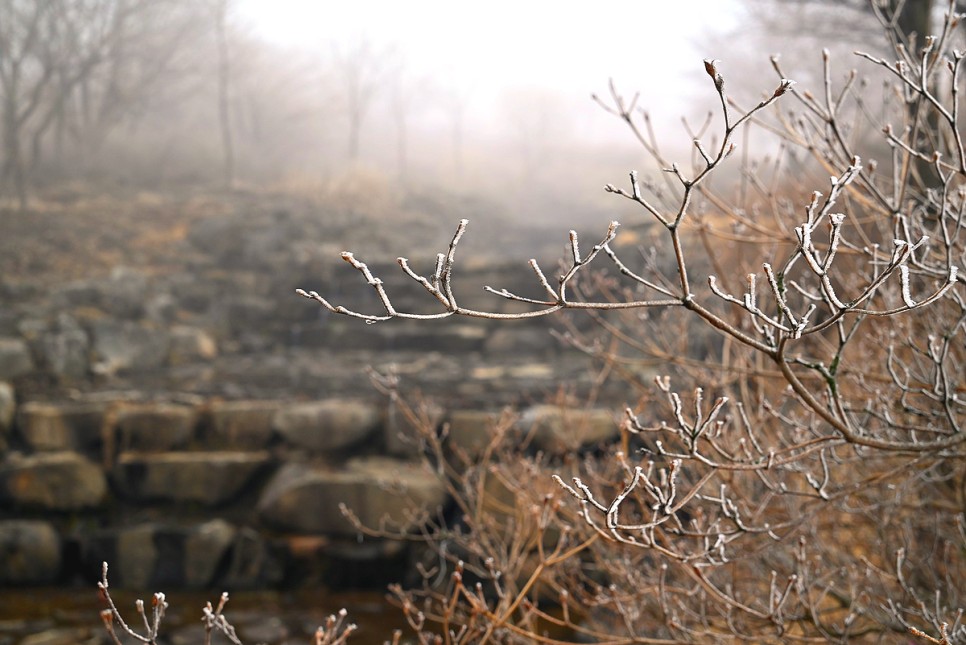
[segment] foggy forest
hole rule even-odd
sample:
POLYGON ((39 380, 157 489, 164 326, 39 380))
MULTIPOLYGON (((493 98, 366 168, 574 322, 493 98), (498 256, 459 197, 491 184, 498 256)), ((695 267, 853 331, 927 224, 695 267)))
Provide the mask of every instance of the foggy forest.
POLYGON ((573 7, 548 3, 352 3, 246 0, 0 0, 0 645, 167 643, 463 644, 492 643, 966 643, 966 369, 966 243, 966 148, 960 115, 966 8, 960 0, 732 0, 673 3, 618 0, 573 7))

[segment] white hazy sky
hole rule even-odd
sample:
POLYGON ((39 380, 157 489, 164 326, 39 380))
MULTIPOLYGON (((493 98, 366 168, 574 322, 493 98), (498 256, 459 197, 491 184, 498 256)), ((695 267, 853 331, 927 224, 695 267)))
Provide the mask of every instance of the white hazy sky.
POLYGON ((239 16, 270 41, 310 48, 327 47, 329 42, 367 37, 374 42, 398 45, 414 67, 487 85, 539 82, 554 86, 595 82, 610 76, 640 76, 644 69, 661 79, 669 79, 694 66, 710 52, 701 51, 700 38, 709 31, 726 31, 735 28, 740 6, 737 0, 606 0, 598 1, 496 0, 469 2, 450 0, 240 0, 239 16))
POLYGON ((283 45, 328 52, 334 43, 352 43, 364 37, 377 46, 393 46, 403 53, 406 68, 413 76, 427 76, 468 96, 477 110, 498 105, 498 97, 509 88, 548 89, 585 100, 591 92, 605 93, 609 77, 629 92, 642 90, 642 99, 657 116, 679 116, 684 104, 694 96, 693 83, 703 75, 701 60, 706 57, 728 58, 702 44, 705 34, 733 32, 742 14, 741 0, 600 0, 596 1, 494 0, 471 2, 448 0, 238 0, 235 17, 265 39, 283 45))

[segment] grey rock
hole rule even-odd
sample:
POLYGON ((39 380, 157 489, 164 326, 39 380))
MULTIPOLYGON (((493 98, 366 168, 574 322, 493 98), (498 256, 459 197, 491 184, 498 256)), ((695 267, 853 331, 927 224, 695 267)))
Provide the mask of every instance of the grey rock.
POLYGON ((74 452, 54 452, 23 456, 12 454, 0 465, 0 496, 7 503, 16 507, 26 507, 52 511, 75 511, 99 506, 103 503, 107 490, 106 478, 102 469, 89 460, 74 452))
POLYGON ((250 294, 233 297, 220 307, 220 313, 224 316, 230 330, 235 334, 262 328, 275 321, 278 307, 274 301, 268 298, 250 294))
POLYGON ((22 318, 17 322, 16 331, 25 339, 30 343, 36 343, 43 335, 51 329, 51 322, 45 318, 28 316, 22 318))
POLYGON ((143 524, 121 529, 116 536, 114 548, 114 557, 111 563, 110 574, 111 580, 114 584, 144 590, 149 589, 152 585, 159 555, 155 537, 159 528, 153 524, 143 524))
MULTIPOLYGON (((190 623, 171 630, 167 635, 167 641, 172 645, 198 645, 205 642, 206 634, 205 627, 199 623, 190 623)), ((217 630, 212 638, 212 643, 228 643, 228 639, 219 638, 217 630)), ((255 645, 268 645, 259 643, 255 645)), ((228 610, 231 611, 230 605, 228 610)))
POLYGON ((29 635, 19 641, 19 645, 99 645, 103 642, 100 633, 95 633, 90 627, 65 627, 48 629, 29 635))
POLYGON ((50 523, 41 521, 15 520, 0 521, 0 584, 6 585, 29 584, 49 584, 55 581, 59 575, 61 563, 61 543, 59 535, 50 523))
POLYGON ((152 521, 132 525, 110 527, 83 535, 80 540, 81 556, 86 566, 97 566, 106 559, 110 564, 109 576, 113 586, 153 591, 162 588, 169 590, 206 588, 214 582, 218 569, 229 556, 238 530, 223 519, 215 519, 199 524, 172 524, 152 521))
POLYGON ((221 581, 223 587, 237 590, 246 589, 262 589, 282 583, 285 573, 283 560, 268 543, 261 533, 250 527, 242 527, 237 530, 230 554, 227 572, 221 581))
POLYGON ((220 295, 218 287, 207 280, 199 279, 194 273, 183 273, 169 277, 169 288, 179 307, 191 312, 201 313, 207 310, 210 306, 220 295))
POLYGON ((209 361, 216 357, 218 353, 216 341, 212 336, 202 329, 183 325, 178 325, 171 328, 170 333, 170 343, 168 361, 170 365, 180 365, 203 361, 209 361))
POLYGON ((151 325, 125 321, 121 322, 109 319, 96 321, 92 324, 93 340, 93 357, 92 370, 97 374, 110 375, 125 371, 148 371, 162 366, 168 358, 170 340, 166 331, 151 325))
POLYGON ((560 342, 551 335, 548 329, 542 328, 529 328, 514 326, 508 326, 495 329, 488 335, 485 345, 485 351, 490 355, 508 355, 533 356, 550 354, 561 350, 560 342))
POLYGON ((313 451, 323 451, 340 449, 356 443, 366 438, 377 428, 381 419, 378 409, 373 405, 345 399, 331 399, 317 402, 290 404, 278 411, 273 420, 273 427, 282 436, 285 441, 297 447, 313 451))
POLYGON ((165 403, 154 403, 122 407, 115 415, 115 425, 118 444, 121 450, 150 451, 167 451, 185 446, 192 439, 198 415, 194 407, 165 403))
POLYGON ((472 456, 481 452, 490 442, 494 433, 493 427, 499 419, 499 415, 488 412, 472 410, 458 410, 451 413, 448 420, 448 440, 450 447, 459 449, 472 456))
POLYGON ((284 643, 291 633, 282 619, 277 616, 265 615, 256 617, 258 618, 245 625, 237 625, 239 634, 244 642, 257 643, 284 643))
POLYGON ((193 528, 187 535, 184 542, 184 581, 186 586, 190 588, 205 588, 214 582, 216 570, 233 542, 237 531, 234 526, 222 519, 214 519, 193 528))
POLYGON ((20 406, 18 413, 18 424, 19 434, 27 446, 36 451, 95 450, 102 444, 104 422, 108 404, 104 403, 42 402, 29 402, 20 406))
POLYGON ((143 453, 129 452, 120 454, 113 470, 113 479, 119 493, 138 502, 163 501, 186 503, 197 503, 212 506, 228 502, 239 495, 257 472, 269 463, 269 455, 265 452, 191 452, 143 453))
POLYGON ((0 379, 7 380, 21 376, 34 370, 34 362, 26 342, 18 338, 0 338, 0 379))
MULTIPOLYGON (((68 380, 84 378, 89 370, 90 341, 88 333, 77 319, 69 313, 59 312, 55 317, 43 319, 30 319, 22 321, 20 327, 22 335, 29 341, 31 348, 38 360, 38 368, 59 378, 68 380)), ((103 313, 93 309, 86 309, 83 313, 89 319, 103 318, 103 313)))
POLYGON ((176 319, 178 311, 178 302, 174 296, 168 293, 157 293, 149 298, 145 304, 145 314, 147 318, 153 322, 166 325, 171 323, 176 319))
POLYGON ((585 445, 613 439, 619 436, 620 431, 612 411, 601 409, 575 409, 552 405, 537 405, 529 408, 521 415, 518 425, 522 432, 532 437, 534 447, 548 452, 560 454, 576 450, 585 445))
POLYGON ((446 496, 445 487, 433 473, 416 464, 385 458, 353 459, 341 470, 317 468, 295 463, 284 466, 264 490, 257 507, 260 518, 265 522, 280 529, 308 533, 349 536, 356 534, 356 530, 338 508, 343 504, 355 514, 365 526, 378 526, 384 520, 403 528, 412 528, 420 508, 434 509, 444 503, 446 496))
POLYGON ((393 349, 404 348, 408 351, 436 351, 448 353, 463 353, 479 351, 483 347, 487 332, 485 328, 479 325, 469 324, 452 324, 438 328, 414 324, 408 327, 398 326, 388 337, 388 345, 385 349, 393 349))
POLYGON ((89 368, 89 358, 90 342, 87 332, 79 328, 48 332, 43 335, 39 343, 39 348, 45 367, 53 374, 57 376, 78 379, 87 375, 89 368))
POLYGON ((224 266, 236 266, 240 264, 243 249, 242 236, 237 218, 221 215, 201 219, 192 223, 187 236, 189 242, 212 258, 216 264, 224 266))
POLYGON ((243 450, 255 450, 265 448, 270 442, 273 435, 272 420, 283 404, 276 401, 264 401, 246 400, 244 401, 217 401, 210 404, 207 417, 207 431, 205 435, 205 446, 212 448, 243 450))
POLYGON ((15 393, 12 385, 7 382, 0 381, 0 436, 5 436, 10 431, 16 410, 16 402, 15 393))
POLYGON ((100 307, 102 298, 102 291, 98 287, 97 283, 91 280, 76 280, 63 285, 55 290, 51 295, 51 299, 54 304, 65 308, 82 307, 100 307))
POLYGON ((117 266, 112 269, 109 279, 97 286, 102 292, 102 304, 110 313, 119 318, 126 319, 136 319, 142 315, 148 295, 149 280, 147 274, 139 270, 123 266, 117 266))
POLYGON ((316 557, 320 570, 315 579, 309 577, 304 583, 311 585, 320 583, 333 588, 379 588, 403 578, 412 565, 413 560, 406 558, 407 545, 398 540, 383 540, 367 539, 361 542, 356 538, 331 538, 328 545, 324 546, 316 557))

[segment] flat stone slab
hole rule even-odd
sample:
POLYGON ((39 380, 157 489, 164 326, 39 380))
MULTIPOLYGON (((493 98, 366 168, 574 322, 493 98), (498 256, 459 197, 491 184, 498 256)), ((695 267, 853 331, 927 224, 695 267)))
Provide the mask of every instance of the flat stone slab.
POLYGON ((86 451, 99 449, 102 444, 104 423, 108 405, 103 403, 61 403, 33 401, 23 404, 18 411, 18 426, 20 437, 29 448, 36 451, 52 451, 75 450, 86 451))
POLYGON ((563 407, 555 405, 536 405, 525 410, 519 419, 518 426, 523 434, 531 436, 535 448, 557 454, 577 450, 583 446, 619 437, 620 429, 614 417, 614 411, 606 409, 579 409, 563 407))
POLYGON ((147 404, 126 406, 118 411, 115 418, 116 439, 121 450, 148 451, 164 452, 183 447, 192 440, 198 417, 197 411, 191 406, 166 403, 147 404))
POLYGON ((456 410, 450 414, 447 422, 448 430, 447 442, 450 447, 464 451, 469 455, 479 454, 491 441, 495 424, 499 421, 500 415, 496 413, 472 410, 456 410))
POLYGON ((0 584, 8 585, 23 584, 50 584, 56 580, 60 571, 61 561, 61 542, 58 533, 50 523, 41 521, 13 520, 0 521, 0 584))
POLYGON ((288 464, 279 471, 265 489, 257 507, 260 519, 273 527, 294 532, 350 536, 358 532, 338 508, 344 503, 365 526, 377 527, 384 523, 397 528, 410 529, 421 523, 420 513, 427 508, 431 511, 446 501, 445 487, 436 475, 420 465, 382 457, 351 460, 344 469, 337 470, 298 464, 288 464))
POLYGON ((361 441, 374 432, 381 422, 380 410, 376 406, 359 401, 348 399, 330 399, 305 403, 294 403, 281 408, 273 418, 273 427, 286 442, 294 446, 312 451, 327 451, 341 449, 361 441))
POLYGON ((82 556, 88 568, 99 570, 100 561, 109 561, 111 582, 115 585, 140 590, 163 588, 173 589, 196 589, 207 588, 216 582, 219 567, 228 556, 239 530, 223 519, 214 519, 203 523, 182 525, 159 522, 148 522, 127 526, 102 529, 86 536, 81 541, 82 556))
POLYGON ((268 452, 215 451, 211 452, 175 452, 153 453, 127 452, 120 454, 113 470, 113 480, 118 493, 132 500, 140 502, 159 501, 182 503, 199 503, 210 506, 226 503, 237 497, 260 469, 271 461, 268 452))
POLYGON ((11 384, 6 382, 0 381, 0 436, 5 435, 10 429, 12 425, 16 409, 16 399, 14 390, 11 384))
POLYGON ((274 416, 281 408, 283 404, 278 401, 243 400, 241 401, 217 401, 210 403, 206 415, 203 442, 206 447, 223 449, 246 450, 256 450, 264 448, 270 443, 274 435, 272 424, 274 416))
POLYGON ((12 379, 30 372, 34 370, 34 362, 27 343, 20 338, 0 338, 0 379, 12 379))
POLYGON ((141 372, 158 369, 167 361, 170 342, 169 335, 166 329, 148 324, 125 320, 104 319, 96 321, 92 324, 93 338, 92 348, 93 360, 92 369, 97 375, 110 376, 124 371, 141 372))
POLYGON ((107 492, 107 484, 104 472, 98 465, 76 453, 66 452, 40 453, 28 456, 11 455, 0 466, 0 494, 8 504, 52 511, 73 511, 100 506, 107 492))
POLYGON ((212 360, 218 353, 217 345, 215 339, 204 329, 182 325, 175 325, 170 332, 170 342, 168 360, 169 365, 177 365, 212 360))

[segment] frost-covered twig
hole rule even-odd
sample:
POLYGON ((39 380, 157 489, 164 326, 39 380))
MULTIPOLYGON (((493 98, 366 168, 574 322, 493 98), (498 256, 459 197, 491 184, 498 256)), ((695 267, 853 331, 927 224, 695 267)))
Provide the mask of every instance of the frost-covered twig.
POLYGON ((223 592, 220 597, 217 606, 212 606, 211 602, 207 602, 203 610, 203 616, 202 620, 205 627, 205 645, 210 645, 213 632, 216 630, 222 633, 230 641, 235 645, 243 645, 236 633, 234 628, 223 614, 224 609, 229 599, 228 592, 223 592))
POLYGON ((319 626, 315 634, 314 641, 314 645, 344 645, 357 629, 357 625, 353 623, 346 623, 347 613, 345 609, 341 609, 337 614, 328 616, 324 626, 319 626))
POLYGON ((148 617, 143 600, 139 599, 135 602, 136 609, 144 624, 144 633, 140 634, 133 629, 125 622, 112 597, 109 590, 108 573, 108 562, 102 562, 102 578, 97 584, 102 598, 109 607, 101 611, 101 616, 104 626, 115 645, 123 645, 114 627, 115 622, 121 628, 122 632, 142 642, 156 645, 161 623, 168 605, 164 593, 156 593, 152 596, 150 620, 148 617))

